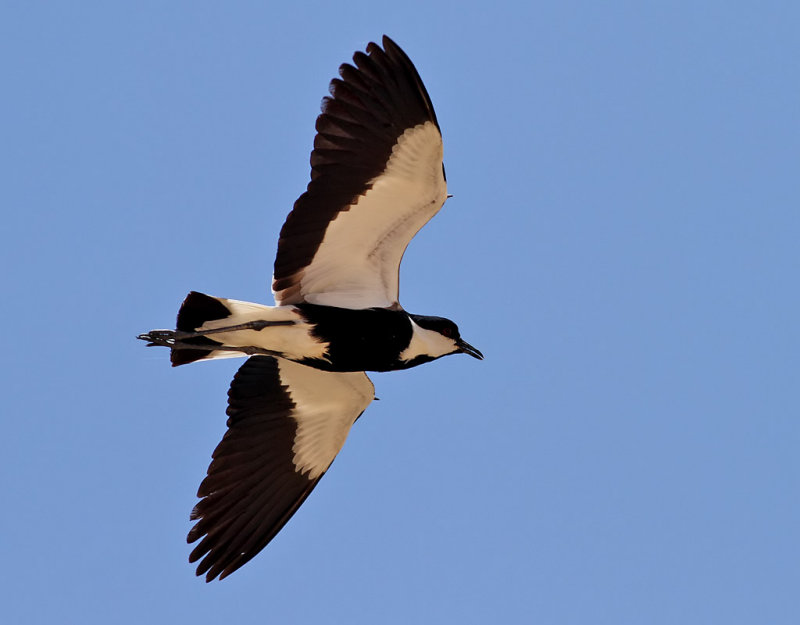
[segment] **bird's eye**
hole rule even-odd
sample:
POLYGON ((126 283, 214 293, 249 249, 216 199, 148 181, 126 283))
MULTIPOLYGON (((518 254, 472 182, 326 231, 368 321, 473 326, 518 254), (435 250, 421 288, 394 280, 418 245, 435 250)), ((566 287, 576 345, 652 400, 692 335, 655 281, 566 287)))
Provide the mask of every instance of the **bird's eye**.
POLYGON ((445 337, 452 338, 453 336, 453 332, 452 328, 446 327, 442 329, 442 333, 445 337))

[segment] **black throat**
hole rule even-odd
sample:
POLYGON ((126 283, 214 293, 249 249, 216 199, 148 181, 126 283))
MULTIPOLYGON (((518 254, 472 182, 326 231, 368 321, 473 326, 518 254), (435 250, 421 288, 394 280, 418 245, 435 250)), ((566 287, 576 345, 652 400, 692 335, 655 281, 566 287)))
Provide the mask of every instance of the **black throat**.
POLYGON ((399 355, 409 345, 412 335, 412 325, 407 313, 383 308, 373 308, 357 310, 304 303, 296 306, 314 327, 312 334, 328 344, 328 360, 308 359, 303 363, 316 368, 333 371, 386 371, 407 368, 410 363, 399 362, 399 355))

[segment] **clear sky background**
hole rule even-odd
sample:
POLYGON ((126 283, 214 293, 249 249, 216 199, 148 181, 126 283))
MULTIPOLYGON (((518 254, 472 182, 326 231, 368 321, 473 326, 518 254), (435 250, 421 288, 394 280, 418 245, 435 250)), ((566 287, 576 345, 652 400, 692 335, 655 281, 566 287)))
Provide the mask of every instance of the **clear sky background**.
POLYGON ((0 10, 0 172, 3 354, 0 453, 0 620, 7 624, 294 623, 797 624, 800 620, 800 348, 798 274, 800 267, 800 10, 796 2, 350 2, 5 2, 0 10), (412 243, 403 265, 400 299, 411 312, 450 316, 487 360, 453 356, 408 372, 373 375, 378 395, 317 490, 269 548, 229 579, 208 585, 194 576, 185 539, 197 487, 225 427, 226 390, 239 360, 169 368, 166 350, 146 349, 135 334, 170 325, 188 290, 272 304, 269 283, 278 230, 307 181, 314 120, 336 67, 385 32, 410 54, 431 93, 443 132, 451 201, 412 243))

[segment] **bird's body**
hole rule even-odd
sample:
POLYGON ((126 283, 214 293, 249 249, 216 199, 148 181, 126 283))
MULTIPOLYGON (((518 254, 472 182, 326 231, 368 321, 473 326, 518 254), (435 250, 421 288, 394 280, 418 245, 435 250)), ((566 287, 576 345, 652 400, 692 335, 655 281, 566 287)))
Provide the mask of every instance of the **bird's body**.
POLYGON ((354 55, 355 66, 343 65, 331 85, 331 96, 324 100, 311 157, 312 174, 308 189, 296 202, 281 231, 273 278, 276 307, 191 293, 183 300, 175 330, 155 330, 139 336, 150 344, 170 347, 173 366, 217 358, 251 356, 235 375, 229 393, 228 428, 197 494, 202 498, 191 515, 197 522, 188 535, 189 542, 200 541, 189 558, 208 579, 225 577, 255 556, 278 532, 307 497, 342 447, 351 427, 374 397, 374 387, 364 371, 388 371, 409 368, 455 352, 482 358, 480 352, 461 339, 457 326, 446 318, 408 314, 398 302, 399 265, 410 239, 442 206, 447 197, 439 127, 428 94, 409 58, 386 36, 382 48, 373 43, 354 55))
POLYGON ((364 309, 353 309, 307 303, 279 306, 270 306, 214 297, 192 291, 183 302, 177 320, 177 330, 154 330, 147 334, 147 341, 171 348, 171 359, 174 366, 207 359, 238 357, 245 355, 264 355, 283 358, 319 369, 335 372, 368 371, 387 371, 405 369, 457 351, 473 349, 458 338, 456 325, 443 318, 409 314, 400 308, 371 307, 364 309), (447 336, 432 328, 445 329, 451 335, 447 336))

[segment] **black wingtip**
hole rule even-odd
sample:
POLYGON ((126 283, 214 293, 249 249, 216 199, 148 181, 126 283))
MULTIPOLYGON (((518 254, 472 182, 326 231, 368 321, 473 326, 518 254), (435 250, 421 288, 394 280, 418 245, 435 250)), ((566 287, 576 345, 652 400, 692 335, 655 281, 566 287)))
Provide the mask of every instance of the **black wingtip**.
POLYGON ((401 50, 397 44, 392 38, 385 34, 381 37, 382 46, 388 53, 389 49, 396 50, 401 50))

